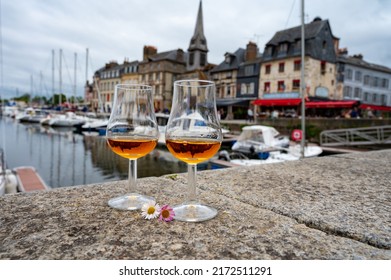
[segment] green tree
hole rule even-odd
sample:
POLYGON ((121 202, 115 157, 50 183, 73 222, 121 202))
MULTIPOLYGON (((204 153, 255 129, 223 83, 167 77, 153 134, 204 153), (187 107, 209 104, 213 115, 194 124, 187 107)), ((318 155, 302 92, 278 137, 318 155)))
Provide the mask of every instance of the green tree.
POLYGON ((55 94, 49 99, 49 103, 54 105, 58 105, 62 103, 66 102, 66 96, 63 94, 55 94), (54 101, 53 103, 53 99, 54 97, 54 101))
POLYGON ((16 98, 14 98, 14 100, 19 101, 24 101, 25 103, 29 103, 31 97, 30 94, 26 93, 21 96, 16 98))

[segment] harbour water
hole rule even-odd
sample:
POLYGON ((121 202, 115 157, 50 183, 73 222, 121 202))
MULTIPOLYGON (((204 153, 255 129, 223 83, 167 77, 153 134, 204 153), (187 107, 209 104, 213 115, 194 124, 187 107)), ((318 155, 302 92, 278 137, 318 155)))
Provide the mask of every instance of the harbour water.
MULTIPOLYGON (((113 153, 107 145, 104 136, 89 136, 72 132, 71 128, 58 129, 50 127, 44 127, 39 124, 23 124, 11 118, 0 116, 0 147, 4 150, 7 167, 11 169, 20 166, 33 166, 49 186, 53 188, 81 185, 126 179, 128 178, 128 160, 113 153)), ((158 147, 148 155, 138 160, 138 177, 160 176, 166 174, 178 173, 187 171, 186 164, 175 159, 165 147, 158 147)))

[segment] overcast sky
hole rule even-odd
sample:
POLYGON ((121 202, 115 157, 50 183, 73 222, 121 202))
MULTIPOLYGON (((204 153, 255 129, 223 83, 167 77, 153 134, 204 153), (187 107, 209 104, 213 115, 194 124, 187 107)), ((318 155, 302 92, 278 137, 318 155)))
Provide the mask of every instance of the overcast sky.
MULTIPOLYGON (((121 64, 126 57, 131 61, 142 60, 143 45, 152 45, 157 47, 159 52, 181 48, 186 51, 195 26, 199 0, 64 0, 0 0, 1 8, 2 64, 1 95, 6 98, 30 92, 33 84, 33 94, 51 96, 52 92, 52 50, 55 49, 55 92, 59 90, 59 49, 63 49, 62 70, 63 91, 69 96, 73 94, 74 74, 74 53, 77 53, 77 95, 82 96, 86 75, 86 47, 89 51, 88 78, 91 82, 93 73, 109 61, 116 60, 121 64)), ((218 64, 223 61, 225 52, 233 52, 239 48, 244 48, 250 40, 256 42, 262 53, 266 43, 277 31, 300 25, 300 0, 203 0, 204 29, 209 50, 208 62, 218 64)), ((347 47, 350 55, 361 53, 366 61, 386 66, 391 68, 391 0, 307 0, 305 4, 306 23, 318 16, 329 20, 333 34, 340 39, 340 47, 347 47)))

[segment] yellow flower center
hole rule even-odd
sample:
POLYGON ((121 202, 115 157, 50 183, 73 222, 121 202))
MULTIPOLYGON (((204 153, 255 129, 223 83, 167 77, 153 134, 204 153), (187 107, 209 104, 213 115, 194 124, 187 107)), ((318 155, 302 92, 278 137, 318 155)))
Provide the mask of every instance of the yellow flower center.
POLYGON ((163 218, 169 218, 170 214, 169 210, 163 210, 161 214, 163 218))
POLYGON ((147 211, 148 215, 154 214, 155 212, 155 207, 151 206, 152 207, 149 207, 147 211))

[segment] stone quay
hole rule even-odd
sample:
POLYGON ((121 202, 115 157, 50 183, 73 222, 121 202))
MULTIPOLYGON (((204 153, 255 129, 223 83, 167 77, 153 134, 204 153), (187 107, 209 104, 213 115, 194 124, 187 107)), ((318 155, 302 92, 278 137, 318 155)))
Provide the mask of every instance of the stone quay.
MULTIPOLYGON (((127 180, 81 186, 67 187, 45 191, 7 195, 0 198, 0 259, 55 260, 101 259, 158 260, 256 259, 275 260, 304 259, 313 260, 336 259, 379 259, 391 260, 391 150, 369 152, 360 152, 251 167, 238 167, 198 172, 198 196, 204 202, 218 209, 218 215, 214 219, 199 223, 189 223, 174 221, 167 223, 156 220, 146 220, 141 217, 141 211, 121 211, 110 208, 106 203, 109 199, 127 192, 127 180)), ((154 196, 160 205, 167 204, 173 205, 184 201, 187 188, 187 173, 138 179, 138 188, 148 195, 154 196)))

